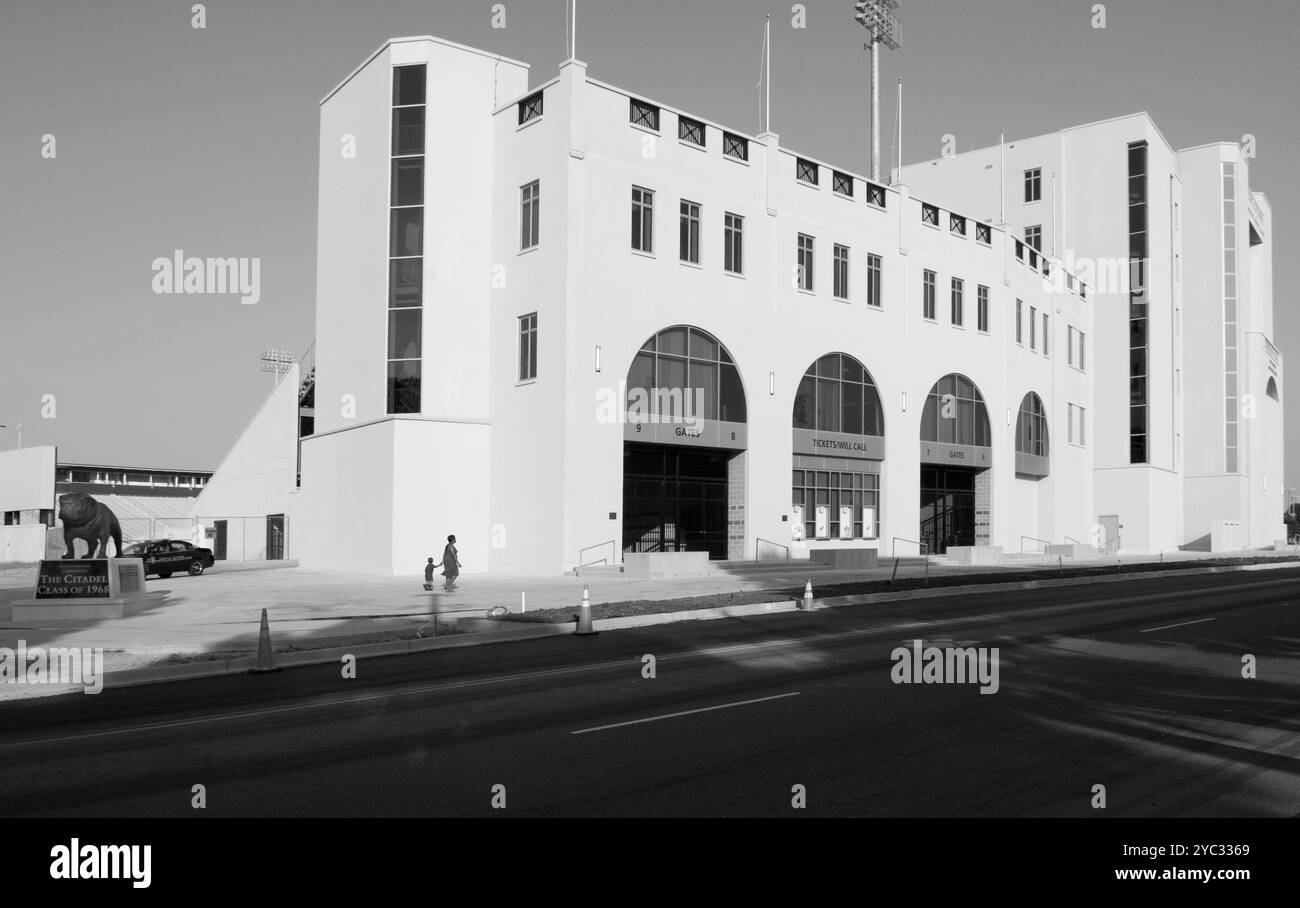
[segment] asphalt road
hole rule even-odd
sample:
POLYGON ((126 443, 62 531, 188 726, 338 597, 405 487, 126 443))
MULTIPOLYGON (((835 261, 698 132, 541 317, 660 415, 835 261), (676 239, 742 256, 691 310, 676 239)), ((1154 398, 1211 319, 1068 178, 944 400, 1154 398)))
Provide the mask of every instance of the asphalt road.
POLYGON ((891 603, 773 616, 694 623, 360 661, 355 680, 331 666, 0 703, 0 814, 52 816, 709 816, 726 815, 981 816, 1096 816, 1094 786, 1105 786, 1106 816, 1296 816, 1300 806, 1300 570, 1268 570, 891 603), (978 683, 895 684, 891 651, 917 638, 927 646, 998 647, 998 691, 981 695, 978 683), (192 808, 194 785, 205 786, 206 808, 192 808), (1255 657, 1257 678, 1241 677, 1246 654, 1255 657), (654 655, 656 678, 643 678, 645 654, 654 655), (504 808, 493 808, 494 786, 504 786, 504 808), (795 786, 803 786, 807 807, 794 808, 795 786))

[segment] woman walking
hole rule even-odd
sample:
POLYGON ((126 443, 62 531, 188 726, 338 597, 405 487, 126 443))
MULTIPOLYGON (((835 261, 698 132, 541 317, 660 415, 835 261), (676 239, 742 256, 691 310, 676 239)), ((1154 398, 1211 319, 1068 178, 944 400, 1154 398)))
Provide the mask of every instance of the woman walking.
POLYGON ((460 565, 455 544, 456 538, 454 534, 447 537, 448 541, 443 553, 443 568, 442 572, 446 578, 444 586, 445 592, 453 592, 456 588, 455 581, 459 574, 460 565))

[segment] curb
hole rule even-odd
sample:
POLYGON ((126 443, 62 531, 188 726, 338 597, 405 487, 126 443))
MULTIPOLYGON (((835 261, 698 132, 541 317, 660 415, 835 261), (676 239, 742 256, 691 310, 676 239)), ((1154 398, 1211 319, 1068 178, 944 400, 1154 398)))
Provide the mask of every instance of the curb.
POLYGON ((1276 564, 1219 565, 1196 569, 1186 569, 1134 572, 1117 574, 982 584, 961 585, 892 592, 881 592, 814 599, 814 608, 828 608, 917 599, 939 598, 954 595, 968 595, 1070 586, 1082 583, 1090 584, 1191 576, 1213 573, 1226 573, 1263 570, 1300 569, 1300 562, 1292 561, 1276 564))

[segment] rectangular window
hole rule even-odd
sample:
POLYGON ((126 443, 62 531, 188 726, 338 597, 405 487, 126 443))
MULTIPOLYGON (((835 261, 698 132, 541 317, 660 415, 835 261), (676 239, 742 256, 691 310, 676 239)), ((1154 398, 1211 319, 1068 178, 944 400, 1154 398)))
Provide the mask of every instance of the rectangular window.
POLYGON ((743 273, 743 217, 727 212, 724 219, 724 267, 727 272, 738 274, 743 273))
POLYGON ((883 305, 882 292, 882 257, 875 254, 867 254, 867 305, 879 308, 883 305))
POLYGON ((424 160, 423 156, 393 158, 391 162, 391 205, 395 207, 418 206, 423 204, 424 174, 424 160))
POLYGON ((1067 419, 1068 441, 1071 443, 1077 443, 1078 434, 1076 426, 1077 420, 1076 411, 1076 407, 1072 402, 1067 405, 1067 419))
POLYGON ((986 245, 991 245, 991 225, 979 223, 977 223, 975 229, 977 242, 986 245))
POLYGON ((537 313, 533 313, 519 317, 519 362, 518 381, 533 380, 537 378, 537 313))
POLYGON ((645 253, 653 253, 653 207, 654 191, 634 186, 632 192, 631 246, 633 250, 645 253))
POLYGON ((678 121, 679 125, 679 139, 702 148, 706 146, 706 128, 704 123, 679 115, 678 121))
POLYGON ((425 106, 393 108, 392 137, 392 156, 413 155, 422 155, 424 151, 425 123, 425 106))
POLYGON ((1037 350, 1037 311, 1036 307, 1031 306, 1029 312, 1030 342, 1030 350, 1037 350))
POLYGON ((967 218, 950 212, 950 232, 965 238, 967 230, 967 218))
POLYGON ((1067 326, 1067 364, 1071 366, 1075 366, 1075 328, 1072 326, 1067 326))
POLYGON ((833 248, 833 295, 836 299, 847 300, 849 295, 849 248, 843 245, 835 244, 833 248))
POLYGON ((748 161, 748 140, 740 136, 730 133, 723 132, 723 155, 729 157, 742 161, 748 161))
POLYGON ((854 196, 854 184, 853 177, 847 174, 835 170, 833 173, 833 192, 849 197, 854 196))
POLYGON ((1024 172, 1024 200, 1026 203, 1033 202, 1041 201, 1041 168, 1033 168, 1024 172))
POLYGON ((543 92, 540 91, 518 102, 518 125, 522 125, 543 115, 543 92))
POLYGON ((921 208, 921 223, 937 227, 939 222, 939 210, 937 206, 922 203, 921 208))
POLYGON ((1015 335, 1016 343, 1023 345, 1023 304, 1022 300, 1017 299, 1015 310, 1015 335))
POLYGON ((1086 371, 1086 336, 1081 330, 1078 334, 1078 368, 1082 371, 1086 371))
POLYGON ((798 181, 814 186, 818 185, 819 179, 819 169, 816 163, 802 159, 796 159, 796 176, 798 181))
POLYGON ((956 326, 962 326, 964 318, 963 309, 963 291, 964 285, 962 280, 957 278, 951 278, 951 309, 950 313, 951 323, 956 326))
MULTIPOLYGON (((1026 226, 1025 237, 1026 243, 1035 250, 1041 253, 1042 249, 1042 229, 1041 225, 1026 226)), ((1031 256, 1029 262, 1037 268, 1037 256, 1031 256)))
POLYGON ((866 183, 866 200, 868 204, 883 209, 886 207, 886 193, 884 187, 873 183, 866 183))
POLYGON ((393 67, 392 141, 390 151, 390 233, 388 267, 388 288, 386 404, 388 414, 421 413, 423 226, 427 64, 393 67))
POLYGON ((700 264, 700 208, 699 204, 683 199, 680 204, 679 256, 681 261, 693 264, 700 264))
POLYGON ((989 287, 982 285, 977 285, 977 329, 981 332, 987 333, 989 330, 989 287))
POLYGON ((539 209, 540 205, 539 190, 539 181, 535 180, 521 187, 521 238, 520 249, 525 250, 537 246, 539 241, 539 209))
POLYGON ((798 235, 797 257, 799 289, 807 291, 814 291, 814 238, 803 234, 798 235))
POLYGON ((1042 334, 1043 348, 1042 352, 1045 357, 1050 356, 1049 344, 1050 340, 1049 315, 1045 311, 1042 315, 1042 334))
POLYGON ((923 273, 923 318, 930 320, 936 320, 936 272, 926 269, 923 273))
POLYGON ((630 98, 630 122, 634 125, 658 132, 660 111, 658 107, 645 102, 630 98))
POLYGON ((1078 407, 1078 443, 1086 447, 1086 408, 1082 407, 1078 407))

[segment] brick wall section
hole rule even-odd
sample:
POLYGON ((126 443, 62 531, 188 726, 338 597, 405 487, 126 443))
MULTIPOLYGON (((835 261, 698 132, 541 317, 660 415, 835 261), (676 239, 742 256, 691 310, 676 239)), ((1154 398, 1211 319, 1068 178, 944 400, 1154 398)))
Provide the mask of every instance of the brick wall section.
POLYGON ((991 540, 991 470, 984 470, 976 474, 974 481, 975 524, 975 545, 989 545, 991 540))
POLYGON ((746 528, 745 524, 746 466, 747 452, 740 452, 728 461, 727 517, 728 521, 728 559, 739 560, 746 558, 746 528))

